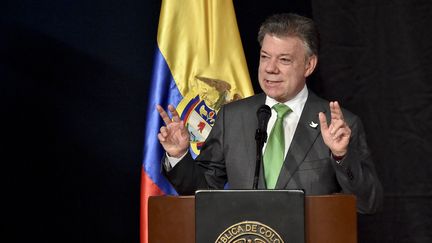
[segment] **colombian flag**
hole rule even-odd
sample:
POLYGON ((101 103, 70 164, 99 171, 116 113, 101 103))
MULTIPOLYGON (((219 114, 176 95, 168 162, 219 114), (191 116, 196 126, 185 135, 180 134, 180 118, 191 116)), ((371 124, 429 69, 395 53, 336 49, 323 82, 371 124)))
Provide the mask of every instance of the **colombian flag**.
POLYGON ((141 184, 141 208, 140 223, 141 243, 146 243, 148 238, 147 225, 147 201, 149 196, 166 194, 173 195, 178 194, 160 172, 163 149, 156 138, 160 128, 163 124, 156 109, 156 103, 167 109, 168 103, 176 106, 189 131, 191 139, 191 154, 197 155, 215 120, 219 109, 223 104, 252 95, 253 91, 250 80, 235 16, 232 0, 163 0, 161 10, 158 29, 157 44, 154 59, 153 73, 150 87, 146 121, 141 184))

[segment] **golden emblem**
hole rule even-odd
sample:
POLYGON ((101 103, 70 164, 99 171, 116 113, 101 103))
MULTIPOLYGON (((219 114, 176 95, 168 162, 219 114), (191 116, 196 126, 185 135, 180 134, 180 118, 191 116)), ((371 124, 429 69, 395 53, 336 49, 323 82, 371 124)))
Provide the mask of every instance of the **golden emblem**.
POLYGON ((231 84, 223 80, 201 76, 195 76, 196 82, 194 87, 191 92, 187 93, 177 107, 177 109, 181 115, 181 119, 184 120, 190 135, 192 156, 195 157, 199 154, 200 150, 214 123, 218 112, 222 105, 242 98, 241 94, 232 91, 231 84))
POLYGON ((219 79, 205 77, 199 76, 194 76, 197 80, 201 81, 210 87, 210 89, 202 88, 202 90, 206 90, 200 94, 201 98, 206 101, 207 105, 217 111, 219 110, 222 105, 243 98, 239 93, 230 94, 231 89, 231 85, 227 82, 219 79))
POLYGON ((244 221, 233 225, 229 227, 223 232, 219 236, 214 243, 284 243, 284 242, 280 235, 274 230, 270 227, 266 225, 256 221, 244 221))

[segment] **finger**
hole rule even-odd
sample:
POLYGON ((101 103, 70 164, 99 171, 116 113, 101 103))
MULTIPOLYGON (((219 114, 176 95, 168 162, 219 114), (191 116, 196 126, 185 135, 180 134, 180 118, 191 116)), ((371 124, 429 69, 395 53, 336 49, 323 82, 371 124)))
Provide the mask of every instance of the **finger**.
POLYGON ((350 137, 351 135, 351 129, 346 124, 345 122, 341 127, 336 130, 335 130, 334 134, 331 135, 335 138, 350 137))
POLYGON ((172 122, 165 110, 159 105, 157 105, 156 108, 158 112, 160 115, 160 116, 166 125, 168 125, 172 122))
POLYGON ((158 139, 161 143, 166 141, 166 138, 160 133, 159 132, 157 136, 158 138, 158 139))
POLYGON ((347 135, 347 133, 346 129, 342 128, 337 130, 336 131, 332 136, 332 137, 334 140, 338 140, 347 135))
POLYGON ((344 120, 344 118, 342 110, 338 101, 335 101, 334 103, 334 107, 337 114, 339 114, 341 120, 344 120))
POLYGON ((184 129, 180 130, 182 131, 182 136, 185 137, 189 136, 189 130, 185 127, 184 122, 185 121, 181 121, 180 124, 180 126, 184 129))
POLYGON ((324 113, 322 112, 320 112, 319 115, 320 127, 322 131, 324 131, 328 130, 328 126, 326 117, 324 113))
POLYGON ((164 126, 163 125, 160 129, 160 134, 165 137, 167 137, 168 133, 168 131, 166 127, 164 126))
POLYGON ((169 105, 168 108, 169 110, 172 115, 172 120, 175 122, 180 122, 181 120, 179 115, 177 111, 173 105, 169 105))
POLYGON ((330 129, 330 133, 333 135, 334 135, 336 131, 346 126, 345 122, 342 120, 333 120, 329 128, 330 129))
POLYGON ((330 103, 330 108, 332 121, 334 119, 338 119, 343 120, 343 114, 340 106, 338 102, 337 101, 331 102, 330 103))

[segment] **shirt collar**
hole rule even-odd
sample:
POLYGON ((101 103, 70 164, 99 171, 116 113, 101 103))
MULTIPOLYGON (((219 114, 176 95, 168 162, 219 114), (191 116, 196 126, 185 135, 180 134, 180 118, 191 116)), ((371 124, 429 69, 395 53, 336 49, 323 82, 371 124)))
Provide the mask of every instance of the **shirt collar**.
MULTIPOLYGON (((308 97, 308 90, 306 84, 301 91, 293 98, 283 103, 286 105, 291 108, 294 114, 296 114, 299 118, 301 114, 305 104, 308 97)), ((281 102, 279 102, 272 98, 266 95, 266 99, 265 104, 269 106, 270 108, 274 105, 281 102)))

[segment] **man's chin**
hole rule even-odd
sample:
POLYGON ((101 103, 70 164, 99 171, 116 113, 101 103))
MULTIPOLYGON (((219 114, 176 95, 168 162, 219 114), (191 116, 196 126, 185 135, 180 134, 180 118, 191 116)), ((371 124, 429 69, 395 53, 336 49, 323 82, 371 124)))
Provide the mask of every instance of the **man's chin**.
POLYGON ((267 96, 281 103, 283 103, 287 101, 288 99, 282 95, 279 94, 279 95, 276 94, 266 93, 267 96))

